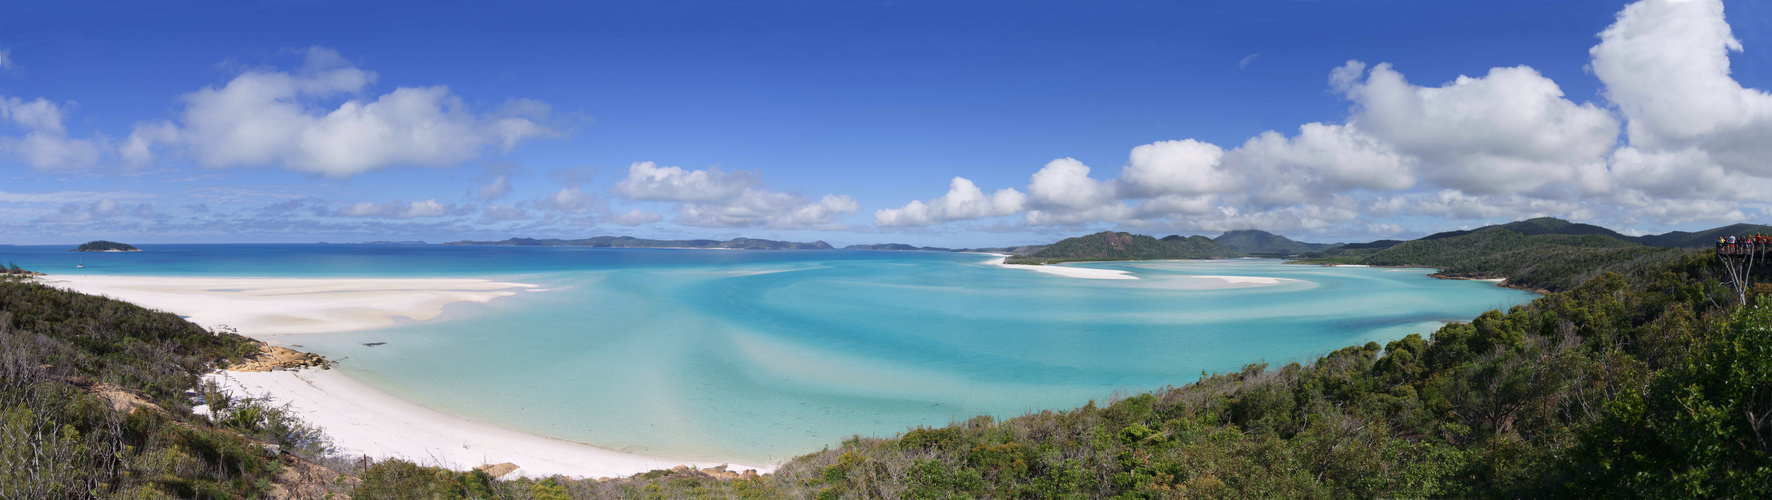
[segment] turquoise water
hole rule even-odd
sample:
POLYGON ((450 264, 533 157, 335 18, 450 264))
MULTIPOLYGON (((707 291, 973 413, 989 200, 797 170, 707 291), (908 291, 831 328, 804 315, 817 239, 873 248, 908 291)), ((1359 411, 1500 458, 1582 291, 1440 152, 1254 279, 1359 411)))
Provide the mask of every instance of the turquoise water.
POLYGON ((273 338, 339 360, 344 372, 395 395, 455 414, 540 434, 618 449, 673 457, 763 463, 817 450, 852 435, 888 436, 916 425, 939 425, 981 414, 1005 417, 1036 410, 1069 408, 1122 393, 1190 383, 1203 372, 1233 371, 1248 363, 1302 361, 1345 346, 1429 332, 1440 324, 1529 301, 1534 295, 1481 282, 1427 279, 1428 270, 1295 266, 1272 260, 1176 261, 1079 265, 1131 271, 1140 280, 1089 280, 986 265, 991 256, 924 252, 793 251, 789 252, 416 246, 225 245, 164 245, 129 254, 70 254, 60 247, 0 247, 0 260, 53 273, 83 257, 88 273, 142 275, 487 277, 536 284, 545 289, 481 304, 451 304, 441 318, 372 331, 273 338), (1232 286, 1200 275, 1284 278, 1279 286, 1232 286))

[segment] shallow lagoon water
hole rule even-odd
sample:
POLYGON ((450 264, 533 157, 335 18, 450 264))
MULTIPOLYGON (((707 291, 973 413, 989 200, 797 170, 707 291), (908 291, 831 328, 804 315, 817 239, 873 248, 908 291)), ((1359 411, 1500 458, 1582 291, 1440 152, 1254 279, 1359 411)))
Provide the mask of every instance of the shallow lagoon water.
MULTIPOLYGON (((1131 272, 1138 280, 1079 279, 989 265, 991 256, 924 252, 748 251, 338 245, 163 245, 138 254, 86 254, 86 273, 102 274, 250 276, 480 276, 538 284, 544 289, 483 304, 452 304, 442 318, 373 331, 274 338, 340 360, 340 370, 392 394, 448 412, 535 433, 639 453, 754 463, 780 460, 818 449, 852 435, 889 436, 915 425, 940 425, 982 414, 1007 417, 1030 411, 1069 408, 1122 393, 1186 384, 1205 372, 1233 371, 1251 362, 1288 363, 1368 341, 1383 342, 1530 300, 1534 295, 1481 282, 1431 279, 1425 269, 1345 268, 1287 265, 1274 260, 1180 261, 1076 264, 1131 272), (1279 284, 1233 283, 1200 275, 1279 278, 1279 284)), ((41 247, 0 247, 0 254, 26 268, 64 266, 79 254, 37 252, 41 247)))

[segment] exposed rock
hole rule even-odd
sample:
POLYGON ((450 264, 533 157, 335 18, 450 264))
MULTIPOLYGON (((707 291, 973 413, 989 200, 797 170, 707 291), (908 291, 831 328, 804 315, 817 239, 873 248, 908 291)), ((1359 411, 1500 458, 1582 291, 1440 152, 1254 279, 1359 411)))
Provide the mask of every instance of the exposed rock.
POLYGON ((475 468, 475 469, 485 473, 493 478, 499 478, 511 473, 521 467, 509 462, 483 465, 475 468))
POLYGON ((250 372, 265 372, 283 370, 296 370, 313 367, 329 368, 330 363, 321 356, 266 344, 259 343, 260 352, 240 363, 226 368, 231 371, 250 372))

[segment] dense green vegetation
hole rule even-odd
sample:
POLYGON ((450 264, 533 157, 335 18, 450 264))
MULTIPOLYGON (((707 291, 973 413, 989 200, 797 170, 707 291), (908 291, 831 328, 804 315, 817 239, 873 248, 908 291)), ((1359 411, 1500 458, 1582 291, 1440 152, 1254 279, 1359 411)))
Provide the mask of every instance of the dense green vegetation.
POLYGON ((1212 240, 1225 247, 1245 254, 1287 256, 1340 246, 1336 244, 1315 244, 1298 242, 1280 235, 1258 230, 1237 230, 1224 233, 1212 240))
POLYGON ((1567 290, 1605 272, 1614 272, 1636 278, 1664 263, 1681 258, 1694 251, 1645 246, 1599 234, 1569 234, 1547 233, 1528 235, 1501 226, 1443 236, 1419 239, 1381 248, 1340 248, 1305 254, 1303 262, 1438 268, 1438 276, 1458 278, 1505 278, 1510 286, 1549 291, 1567 290))
POLYGON ((102 240, 95 240, 81 245, 70 251, 95 252, 141 251, 140 249, 127 244, 102 240))
POLYGON ((627 236, 600 236, 590 238, 569 240, 555 239, 513 238, 500 241, 460 241, 444 243, 444 245, 524 246, 562 246, 585 247, 640 248, 710 248, 733 249, 787 250, 805 250, 834 249, 831 245, 822 241, 807 243, 745 238, 737 238, 725 241, 701 239, 687 240, 662 240, 644 239, 627 236))
POLYGON ((1236 250, 1225 247, 1213 239, 1197 235, 1184 237, 1177 235, 1169 235, 1159 240, 1179 249, 1181 254, 1187 256, 1180 258, 1201 259, 1235 258, 1245 256, 1245 254, 1236 250))
POLYGON ((306 476, 296 472, 317 468, 298 455, 314 456, 326 450, 322 436, 262 401, 221 398, 199 386, 199 375, 217 366, 258 352, 257 343, 238 335, 210 333, 170 313, 149 311, 125 302, 55 289, 23 279, 0 280, 0 498, 235 498, 260 496, 306 476), (193 415, 190 391, 207 393, 216 421, 193 415))
POLYGON ((1237 252, 1223 247, 1209 239, 1200 236, 1188 237, 1172 236, 1159 240, 1149 236, 1118 232, 1105 231, 1099 233, 1062 240, 1032 254, 1010 258, 1008 263, 1025 264, 1041 264, 1076 261, 1140 260, 1219 258, 1242 256, 1237 252))

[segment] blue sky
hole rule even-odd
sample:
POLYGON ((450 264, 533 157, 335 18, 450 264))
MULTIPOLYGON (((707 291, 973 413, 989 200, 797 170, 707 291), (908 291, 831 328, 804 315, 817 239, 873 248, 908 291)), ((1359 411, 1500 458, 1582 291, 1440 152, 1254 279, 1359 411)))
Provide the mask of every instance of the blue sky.
POLYGON ((598 3, 230 4, 57 2, 12 7, 0 24, 0 243, 65 243, 100 237, 138 242, 288 242, 591 236, 734 237, 973 246, 1034 243, 1101 229, 1208 235, 1239 228, 1265 229, 1313 242, 1403 237, 1545 214, 1646 233, 1758 220, 1772 193, 1772 168, 1761 164, 1772 125, 1772 51, 1765 49, 1772 7, 1746 1, 1620 2, 967 2, 598 3))

